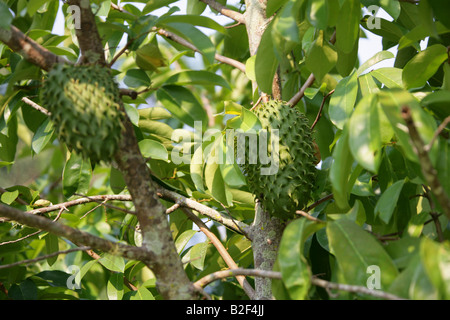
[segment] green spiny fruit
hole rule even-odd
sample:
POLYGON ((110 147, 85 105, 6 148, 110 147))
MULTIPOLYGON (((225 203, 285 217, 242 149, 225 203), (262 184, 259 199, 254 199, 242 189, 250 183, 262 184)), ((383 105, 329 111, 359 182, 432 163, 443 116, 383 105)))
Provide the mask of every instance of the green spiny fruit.
POLYGON ((120 106, 120 97, 119 90, 108 69, 100 66, 93 65, 77 66, 57 64, 49 73, 42 90, 42 101, 51 113, 50 117, 54 124, 58 136, 67 146, 70 150, 82 155, 86 159, 90 159, 93 164, 101 161, 110 162, 116 151, 121 137, 122 123, 124 114, 120 106))
MULTIPOLYGON (((314 187, 316 170, 315 165, 315 151, 307 118, 297 110, 282 102, 272 100, 257 107, 254 112, 260 120, 262 127, 268 134, 268 142, 261 145, 263 137, 260 131, 258 142, 259 149, 266 147, 268 158, 278 159, 278 168, 271 174, 262 174, 261 169, 270 166, 262 163, 259 155, 255 164, 250 160, 246 152, 245 161, 240 167, 246 177, 249 190, 260 200, 263 207, 268 213, 281 219, 285 220, 295 217, 295 211, 305 208, 310 199, 314 187), (276 153, 271 142, 270 136, 277 134, 279 138, 279 157, 276 157, 276 153)), ((259 154, 261 150, 252 150, 259 154)), ((250 157, 253 152, 249 151, 250 157)))

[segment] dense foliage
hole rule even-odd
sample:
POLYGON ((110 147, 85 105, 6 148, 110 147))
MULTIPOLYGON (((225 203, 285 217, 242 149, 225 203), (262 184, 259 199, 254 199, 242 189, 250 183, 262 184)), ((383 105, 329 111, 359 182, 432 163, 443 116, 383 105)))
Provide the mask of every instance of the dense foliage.
MULTIPOLYGON (((184 271, 189 281, 200 285, 207 275, 226 269, 259 269, 246 278, 229 276, 204 287, 203 295, 215 299, 247 299, 260 276, 274 278, 268 285, 276 299, 369 299, 376 298, 450 299, 450 147, 448 126, 450 113, 450 2, 433 0, 407 1, 364 0, 266 0, 262 17, 253 1, 143 0, 138 1, 90 0, 95 23, 86 31, 85 18, 77 29, 79 15, 86 17, 86 8, 76 9, 84 1, 30 0, 0 0, 0 194, 0 278, 0 299, 158 299, 178 296, 159 290, 184 271), (255 216, 255 201, 247 186, 246 178, 235 161, 228 133, 234 130, 248 131, 262 127, 257 117, 249 110, 262 100, 277 99, 305 114, 314 129, 312 135, 317 148, 317 172, 310 202, 297 210, 297 217, 281 224, 283 235, 272 233, 262 241, 254 233, 265 233, 255 216), (95 165, 59 140, 42 95, 43 84, 53 63, 77 63, 108 66, 120 86, 122 102, 133 128, 122 135, 136 137, 140 153, 122 146, 115 157, 95 165), (159 224, 169 223, 168 229, 160 228, 161 238, 155 239, 140 210, 146 206, 134 185, 145 175, 124 164, 143 157, 153 180, 140 185, 151 185, 156 202, 148 199, 152 211, 159 200, 167 210, 159 224), (126 248, 143 246, 155 261, 161 258, 153 245, 166 235, 172 238, 182 267, 176 269, 135 256, 126 248), (383 49, 367 61, 358 61, 359 40, 371 32, 382 37, 383 49), (273 243, 278 245, 260 261, 255 251, 273 243), (391 59, 393 67, 376 68, 377 63, 391 59), (387 14, 388 20, 372 14, 381 7, 387 14), (65 26, 57 22, 58 11, 65 16, 65 26), (180 13, 179 5, 186 4, 186 13, 180 13), (265 31, 257 37, 252 27, 265 31), (31 42, 19 41, 24 33, 31 42), (97 44, 106 57, 99 58, 97 44), (94 42, 97 29, 101 43, 94 42), (276 272, 257 275, 260 270, 276 272)), ((107 144, 93 132, 91 139, 97 139, 98 147, 107 144)), ((163 250, 174 244, 165 241, 163 250)))

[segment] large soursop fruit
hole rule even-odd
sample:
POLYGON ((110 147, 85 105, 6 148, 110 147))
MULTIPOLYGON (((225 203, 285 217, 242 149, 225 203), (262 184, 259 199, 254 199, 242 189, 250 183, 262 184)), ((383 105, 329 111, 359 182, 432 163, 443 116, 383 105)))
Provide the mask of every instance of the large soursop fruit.
POLYGON ((110 162, 116 151, 121 135, 123 114, 120 104, 120 97, 119 90, 108 69, 96 65, 76 66, 58 64, 50 71, 42 91, 42 99, 45 106, 51 113, 51 119, 55 126, 59 139, 66 143, 69 150, 74 151, 95 164, 101 161, 110 162))
MULTIPOLYGON (((260 120, 263 129, 267 130, 269 136, 277 133, 279 137, 279 158, 278 169, 272 174, 261 174, 261 168, 268 167, 268 163, 262 164, 259 156, 255 165, 249 160, 249 155, 245 156, 246 162, 240 166, 247 179, 247 183, 250 190, 261 202, 264 209, 270 214, 284 220, 294 218, 296 210, 304 209, 311 197, 315 181, 315 152, 311 135, 311 130, 306 117, 301 113, 287 104, 280 101, 269 101, 256 108, 254 112, 260 120)), ((274 154, 273 160, 277 158, 269 138, 266 149, 269 157, 274 154)), ((259 132, 258 145, 261 149, 261 137, 259 132)))

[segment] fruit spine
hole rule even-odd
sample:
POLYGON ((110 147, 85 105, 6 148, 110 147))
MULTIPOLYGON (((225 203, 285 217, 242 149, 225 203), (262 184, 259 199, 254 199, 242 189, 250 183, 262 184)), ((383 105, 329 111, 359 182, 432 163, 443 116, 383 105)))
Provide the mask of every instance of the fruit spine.
POLYGON ((85 159, 89 158, 93 164, 101 161, 110 162, 116 151, 121 137, 122 123, 124 115, 120 105, 120 95, 118 87, 108 69, 95 65, 88 65, 78 66, 57 64, 49 73, 42 90, 42 101, 51 113, 50 117, 54 124, 57 135, 67 146, 70 150, 82 155, 85 159))
MULTIPOLYGON (((311 130, 306 116, 282 101, 272 100, 257 107, 254 112, 260 120, 263 129, 267 130, 268 136, 278 132, 279 144, 278 171, 274 174, 262 175, 260 170, 263 166, 259 160, 254 164, 250 164, 246 155, 246 160, 241 169, 246 177, 249 189, 261 202, 264 209, 270 214, 284 220, 294 218, 296 210, 301 210, 306 206, 311 197, 315 181, 315 152, 311 135, 311 130)), ((276 156, 271 147, 271 143, 267 142, 268 157, 276 156)), ((261 135, 259 147, 261 148, 261 135)))

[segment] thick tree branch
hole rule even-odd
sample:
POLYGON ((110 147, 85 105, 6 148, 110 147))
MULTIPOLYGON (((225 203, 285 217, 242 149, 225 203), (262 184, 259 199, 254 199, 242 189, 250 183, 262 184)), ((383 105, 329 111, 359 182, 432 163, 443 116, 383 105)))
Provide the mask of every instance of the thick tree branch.
POLYGON ((106 65, 105 57, 105 53, 95 20, 95 16, 92 12, 89 0, 69 0, 66 2, 70 5, 78 6, 80 9, 80 28, 75 29, 81 53, 81 64, 90 63, 97 63, 102 65, 106 65))
POLYGON ((446 193, 439 180, 437 171, 433 166, 428 154, 424 143, 417 130, 412 117, 410 108, 407 106, 402 106, 402 116, 405 121, 408 128, 411 140, 419 159, 423 175, 434 196, 435 196, 442 209, 449 219, 450 217, 450 198, 446 193))
POLYGON ((141 247, 135 247, 113 242, 73 228, 67 226, 41 216, 33 215, 11 207, 1 204, 0 205, 0 216, 5 217, 27 226, 47 231, 61 237, 63 237, 75 243, 93 248, 112 254, 122 256, 128 259, 142 261, 151 267, 156 256, 155 253, 141 247))
POLYGON ((241 24, 245 24, 245 20, 244 15, 236 11, 229 9, 218 2, 214 0, 199 0, 206 4, 211 8, 217 11, 223 15, 228 17, 232 19, 241 24))
POLYGON ((12 50, 20 54, 28 61, 38 66, 44 70, 49 71, 54 63, 69 63, 69 61, 64 58, 57 55, 49 51, 24 34, 17 28, 14 26, 12 26, 8 29, 0 28, 0 41, 4 43, 12 50))

